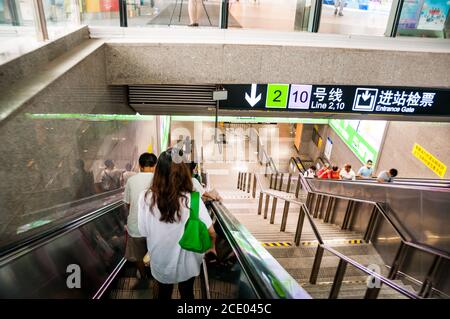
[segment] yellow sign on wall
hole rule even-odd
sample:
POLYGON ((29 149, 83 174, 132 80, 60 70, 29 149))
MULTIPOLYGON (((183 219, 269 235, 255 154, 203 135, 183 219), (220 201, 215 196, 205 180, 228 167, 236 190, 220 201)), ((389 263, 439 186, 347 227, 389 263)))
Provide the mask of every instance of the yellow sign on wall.
POLYGON ((447 167, 440 161, 418 144, 416 142, 413 147, 412 154, 435 173, 442 178, 443 178, 446 172, 447 167))

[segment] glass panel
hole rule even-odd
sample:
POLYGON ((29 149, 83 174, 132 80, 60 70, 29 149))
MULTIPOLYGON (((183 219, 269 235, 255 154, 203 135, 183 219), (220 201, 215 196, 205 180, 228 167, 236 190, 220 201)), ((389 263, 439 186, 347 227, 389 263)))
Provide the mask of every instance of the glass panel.
POLYGON ((230 28, 244 28, 267 29, 279 31, 306 31, 308 27, 309 17, 311 6, 311 0, 279 0, 275 1, 269 0, 229 0, 229 13, 228 24, 230 28))
POLYGON ((21 55, 37 47, 39 44, 36 37, 37 33, 35 26, 34 8, 31 0, 0 0, 0 64, 21 55))
POLYGON ((119 0, 80 0, 81 6, 80 10, 81 12, 81 20, 82 24, 92 25, 99 26, 120 26, 119 13, 119 0))
MULTIPOLYGON (((361 299, 366 298, 366 294, 369 288, 380 288, 376 299, 410 299, 398 291, 383 283, 378 279, 371 276, 350 264, 347 264, 345 272, 337 298, 340 299, 361 299)), ((411 286, 404 283, 398 279, 393 282, 402 288, 412 293, 416 293, 411 286)), ((363 265, 376 273, 385 272, 379 268, 380 266, 376 264, 363 265)), ((367 298, 371 298, 368 295, 367 298)))
POLYGON ((67 33, 74 29, 77 23, 76 16, 75 16, 78 9, 77 5, 76 0, 43 0, 44 11, 46 19, 49 39, 53 39, 57 37, 67 33))
POLYGON ((446 0, 404 0, 397 32, 397 35, 406 36, 429 37, 448 38, 450 33, 450 1, 446 0))
POLYGON ((142 27, 159 25, 177 26, 175 25, 208 26, 216 27, 219 25, 220 17, 221 0, 128 0, 127 4, 128 26, 142 26, 142 27))
POLYGON ((39 227, 77 215, 94 210, 110 202, 121 199, 120 193, 126 178, 138 170, 138 159, 140 154, 147 151, 156 145, 155 122, 154 117, 148 116, 93 114, 38 114, 33 112, 19 114, 0 127, 1 165, 0 178, 2 182, 0 186, 0 200, 1 204, 0 221, 0 247, 27 235, 30 230, 40 231, 39 227))
POLYGON ((349 34, 383 36, 386 29, 393 0, 322 0, 322 9, 319 32, 324 33, 349 34))

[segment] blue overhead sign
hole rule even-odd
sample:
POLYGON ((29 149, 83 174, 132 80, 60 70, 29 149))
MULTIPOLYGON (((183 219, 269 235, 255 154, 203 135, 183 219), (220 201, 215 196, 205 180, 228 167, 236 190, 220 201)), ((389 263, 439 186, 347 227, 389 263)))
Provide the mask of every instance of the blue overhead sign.
POLYGON ((354 86, 342 85, 315 85, 293 84, 280 84, 253 84, 223 85, 224 89, 228 91, 228 99, 220 102, 220 109, 247 110, 284 111, 301 112, 344 113, 407 115, 419 115, 450 116, 450 89, 436 89, 401 87, 354 86))

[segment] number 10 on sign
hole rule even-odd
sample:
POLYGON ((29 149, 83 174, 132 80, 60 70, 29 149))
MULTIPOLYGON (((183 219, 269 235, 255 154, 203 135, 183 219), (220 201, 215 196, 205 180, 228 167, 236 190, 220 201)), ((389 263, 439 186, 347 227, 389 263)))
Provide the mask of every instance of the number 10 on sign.
POLYGON ((293 109, 309 109, 309 107, 311 96, 312 86, 310 85, 293 85, 295 84, 291 85, 289 100, 288 108, 293 109))

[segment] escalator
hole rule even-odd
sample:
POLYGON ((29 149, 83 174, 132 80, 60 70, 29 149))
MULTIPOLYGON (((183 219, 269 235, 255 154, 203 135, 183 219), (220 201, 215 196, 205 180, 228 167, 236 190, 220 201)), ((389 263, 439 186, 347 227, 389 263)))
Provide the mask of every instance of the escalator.
POLYGON ((304 178, 302 174, 306 165, 301 158, 291 158, 290 171, 282 172, 273 167, 266 152, 262 152, 260 164, 265 165, 264 173, 240 172, 237 178, 239 191, 249 194, 249 201, 253 201, 253 216, 242 216, 242 221, 252 228, 256 237, 262 241, 270 241, 267 248, 294 278, 315 298, 450 298, 450 283, 446 274, 450 268, 450 252, 447 209, 450 205, 450 191, 447 181, 425 179, 398 179, 395 183, 381 184, 374 181, 341 181, 304 178), (375 288, 368 286, 367 279, 378 281, 381 285, 375 288), (279 238, 290 246, 285 247, 275 240, 279 238))
MULTIPOLYGON (((151 299, 156 297, 156 281, 150 278, 147 285, 136 287, 138 271, 124 260, 126 241, 125 225, 127 220, 126 204, 122 201, 123 188, 64 205, 59 205, 40 213, 51 221, 29 230, 13 242, 0 246, 0 298, 69 298, 98 299, 102 298, 121 299, 151 299)), ((207 202, 207 207, 211 215, 217 236, 216 247, 218 253, 217 260, 203 262, 201 274, 196 279, 194 285, 194 296, 199 299, 288 299, 293 298, 310 299, 309 295, 232 215, 224 205, 218 202, 207 202)), ((190 159, 201 158, 197 145, 192 141, 190 159)), ((172 298, 179 298, 178 292, 175 286, 172 298)))
MULTIPOLYGON (((204 260, 201 273, 194 283, 194 295, 196 299, 289 299, 293 298, 310 299, 309 295, 278 263, 230 213, 225 206, 218 202, 208 202, 207 207, 212 217, 215 230, 217 235, 216 248, 218 253, 217 260, 211 262, 204 260)), ((137 283, 136 270, 131 267, 124 269, 117 277, 116 281, 112 283, 108 298, 119 299, 139 299, 143 298, 150 299, 157 295, 157 282, 151 278, 146 286, 137 288, 132 287, 137 283)), ((180 298, 176 285, 174 287, 172 298, 176 300, 180 298)))

